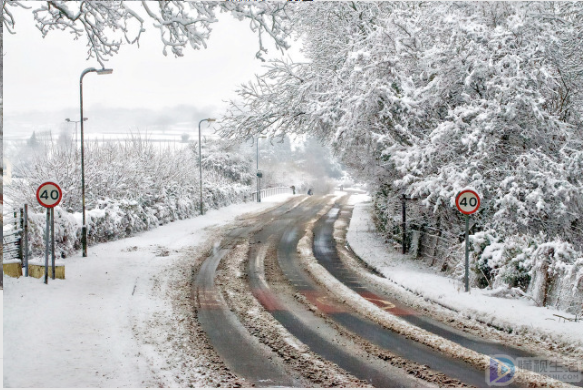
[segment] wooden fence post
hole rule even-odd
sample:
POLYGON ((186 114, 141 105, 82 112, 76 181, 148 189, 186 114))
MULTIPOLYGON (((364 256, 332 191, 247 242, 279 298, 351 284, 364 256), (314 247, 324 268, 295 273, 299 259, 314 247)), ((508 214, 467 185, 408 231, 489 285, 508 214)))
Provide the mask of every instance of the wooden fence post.
POLYGON ((402 253, 405 254, 406 252, 406 195, 402 193, 402 253))

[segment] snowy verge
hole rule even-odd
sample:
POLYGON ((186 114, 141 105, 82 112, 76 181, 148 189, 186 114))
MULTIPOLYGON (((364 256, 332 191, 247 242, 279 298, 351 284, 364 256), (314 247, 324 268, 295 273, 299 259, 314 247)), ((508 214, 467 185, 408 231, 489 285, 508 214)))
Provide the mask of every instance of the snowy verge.
MULTIPOLYGON (((0 337, 0 353, 1 359, 0 374, 3 379, 4 358, 4 337, 0 337)), ((3 303, 4 297, 3 298, 4 293, 3 288, 1 291, 0 289, 0 298, 3 303)), ((1 322, 0 325, 0 330, 4 335, 3 328, 3 322, 1 322)), ((0 315, 4 315, 3 311, 3 307, 4 305, 3 304, 1 308, 0 306, 0 315)), ((4 388, 4 381, 2 381, 2 388, 4 388)))
POLYGON ((66 280, 50 280, 46 286, 41 279, 5 277, 4 312, 3 318, 5 363, 3 377, 5 387, 189 387, 229 385, 222 373, 208 368, 212 364, 188 343, 184 328, 185 312, 175 309, 177 297, 172 294, 179 287, 186 292, 182 299, 187 299, 188 290, 176 285, 175 277, 180 276, 180 281, 187 281, 195 258, 217 235, 217 228, 227 225, 237 217, 250 213, 260 213, 288 199, 292 195, 280 195, 267 198, 264 202, 232 205, 218 210, 211 210, 205 215, 168 224, 132 237, 89 247, 89 258, 84 258, 79 254, 63 260, 67 266, 66 280))
POLYGON ((564 346, 583 357, 583 322, 563 322, 560 317, 571 317, 566 313, 546 307, 537 307, 532 301, 525 299, 508 299, 491 296, 492 291, 473 289, 467 295, 459 282, 443 275, 436 274, 434 270, 424 265, 422 261, 412 259, 408 256, 400 254, 383 241, 377 233, 371 218, 371 205, 364 196, 352 196, 350 203, 355 204, 347 235, 347 240, 352 250, 365 262, 392 282, 418 295, 484 323, 490 324, 502 329, 510 330, 515 334, 532 334, 558 347, 564 346))
MULTIPOLYGON (((389 329, 432 348, 450 357, 464 361, 485 372, 490 366, 490 357, 465 348, 457 344, 412 325, 405 321, 382 310, 377 306, 366 300, 332 276, 326 269, 319 264, 313 255, 312 249, 313 241, 313 226, 319 218, 328 212, 331 207, 330 206, 316 215, 306 226, 306 233, 299 241, 297 249, 304 267, 318 283, 338 297, 339 300, 352 308, 357 312, 389 329)), ((570 385, 532 372, 517 368, 514 380, 524 386, 547 387, 570 387, 570 385)))

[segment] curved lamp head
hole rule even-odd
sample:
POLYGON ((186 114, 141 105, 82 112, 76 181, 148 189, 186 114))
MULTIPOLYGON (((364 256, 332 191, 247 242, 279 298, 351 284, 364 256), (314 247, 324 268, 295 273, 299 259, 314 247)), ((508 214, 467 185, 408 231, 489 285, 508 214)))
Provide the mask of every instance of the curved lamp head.
POLYGON ((84 70, 81 74, 80 79, 81 84, 82 83, 83 78, 86 74, 90 72, 94 72, 98 74, 98 75, 102 75, 111 74, 113 71, 113 69, 97 69, 93 67, 92 67, 84 70))
POLYGON ((98 75, 102 75, 111 74, 113 71, 113 69, 103 69, 99 70, 96 70, 96 72, 98 75))

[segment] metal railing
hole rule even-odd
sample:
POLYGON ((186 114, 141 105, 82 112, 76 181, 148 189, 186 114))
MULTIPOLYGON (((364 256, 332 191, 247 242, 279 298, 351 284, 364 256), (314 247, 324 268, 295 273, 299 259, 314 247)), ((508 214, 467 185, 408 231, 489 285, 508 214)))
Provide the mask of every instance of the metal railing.
MULTIPOLYGON (((259 192, 260 194, 260 198, 263 199, 267 197, 282 194, 292 193, 292 189, 289 187, 272 187, 274 188, 269 188, 263 189, 259 192)), ((258 192, 256 191, 251 193, 250 193, 248 197, 245 198, 249 199, 255 202, 257 201, 257 196, 258 192)))

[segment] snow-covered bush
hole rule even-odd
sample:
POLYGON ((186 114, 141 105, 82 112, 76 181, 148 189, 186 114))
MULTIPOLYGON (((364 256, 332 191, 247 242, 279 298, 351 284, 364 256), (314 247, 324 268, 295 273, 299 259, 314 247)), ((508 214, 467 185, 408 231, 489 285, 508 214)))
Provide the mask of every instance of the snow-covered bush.
POLYGON ((472 258, 472 263, 477 279, 477 283, 479 287, 503 288, 512 289, 518 288, 529 296, 537 305, 544 306, 550 305, 567 310, 575 314, 580 313, 583 308, 583 254, 575 249, 573 245, 560 238, 550 240, 544 235, 532 236, 517 234, 504 237, 499 235, 492 229, 474 234, 470 238, 473 247, 472 258))
MULTIPOLYGON (((88 239, 90 244, 117 239, 173 221, 194 216, 200 213, 200 195, 198 159, 191 148, 176 149, 160 148, 144 137, 136 136, 127 141, 99 143, 88 143, 85 152, 85 172, 88 239)), ((15 181, 6 190, 13 202, 30 204, 30 242, 32 253, 38 256, 44 248, 43 240, 45 221, 44 210, 38 206, 35 196, 36 187, 44 181, 53 180, 60 184, 64 193, 61 205, 55 208, 55 239, 59 254, 66 256, 80 247, 82 219, 80 157, 74 149, 51 143, 31 161, 18 165, 18 173, 26 179, 15 181)), ((250 192, 251 162, 248 158, 232 153, 232 149, 217 142, 207 144, 203 153, 203 206, 205 210, 243 201, 246 194, 250 192)))
POLYGON ((470 238, 473 248, 474 270, 476 274, 478 287, 486 287, 497 288, 503 285, 511 288, 518 287, 525 291, 529 285, 531 277, 529 260, 533 253, 536 247, 536 243, 531 237, 519 235, 513 235, 505 238, 498 236, 494 230, 490 230, 473 234, 470 238))
MULTIPOLYGON (((218 179, 222 178, 227 181, 239 183, 242 185, 251 185, 256 177, 250 169, 250 161, 249 156, 241 153, 240 147, 226 145, 218 143, 211 143, 205 146, 202 153, 202 158, 203 170, 213 172, 218 179)), ((192 151, 196 154, 199 152, 193 143, 192 151)))
POLYGON ((581 253, 574 250, 573 246, 560 238, 539 245, 530 260, 531 272, 534 281, 528 289, 534 300, 544 306, 550 305, 563 308, 573 313, 580 314, 583 309, 583 257, 581 253))

